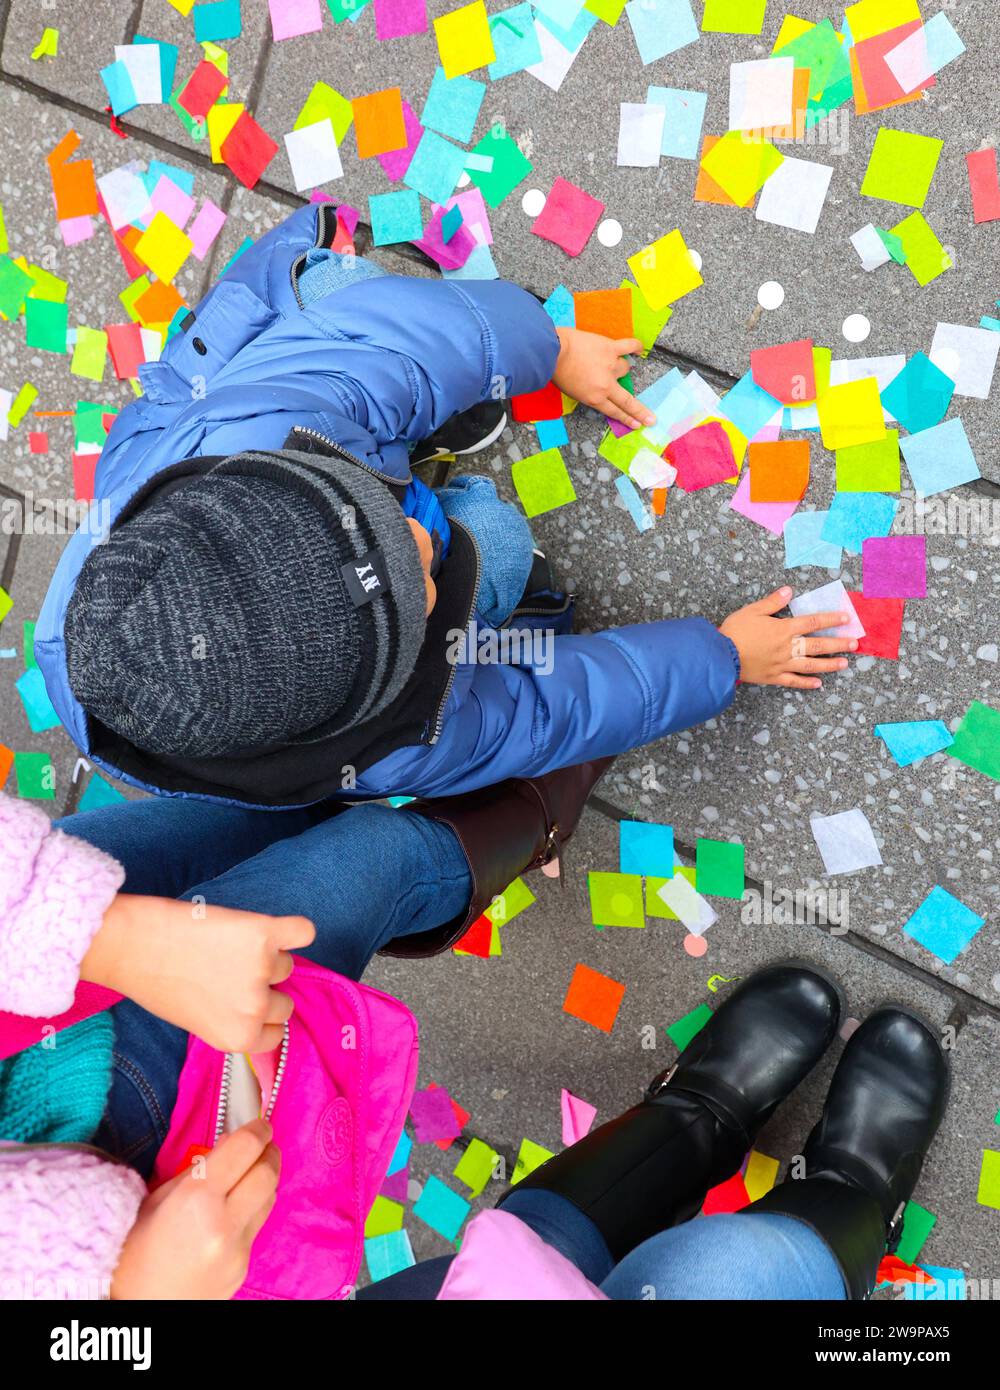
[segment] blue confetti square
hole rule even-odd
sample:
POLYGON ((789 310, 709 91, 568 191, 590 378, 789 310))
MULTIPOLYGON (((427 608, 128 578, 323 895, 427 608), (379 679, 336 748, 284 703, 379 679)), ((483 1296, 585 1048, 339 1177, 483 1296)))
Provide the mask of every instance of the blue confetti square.
POLYGON ((123 61, 119 60, 100 70, 100 76, 108 92, 113 115, 119 116, 134 108, 138 104, 127 66, 123 61))
POLYGON ((689 0, 629 0, 625 7, 642 62, 645 66, 699 40, 699 31, 689 0))
POLYGON ((467 76, 460 76, 450 79, 445 76, 443 68, 439 67, 435 72, 421 116, 423 127, 466 144, 471 140, 486 90, 486 84, 467 76))
POLYGON ((39 733, 59 727, 61 722, 50 700, 41 671, 35 666, 25 671, 15 683, 16 688, 20 697, 32 732, 39 733))
POLYGON ((569 442, 565 424, 562 419, 537 421, 535 425, 540 450, 563 447, 569 442))
POLYGON ((412 1209, 414 1213, 447 1241, 454 1242, 471 1208, 471 1204, 433 1175, 429 1175, 419 1198, 412 1209))
MULTIPOLYGON (((551 20, 554 27, 553 32, 557 28, 565 32, 570 30, 583 11, 584 0, 534 0, 534 8, 538 11, 541 18, 551 20)), ((596 16, 591 17, 596 21, 596 16)))
POLYGON ((620 826, 620 872, 648 877, 671 878, 675 875, 674 832, 671 826, 630 821, 621 821, 620 826))
POLYGON ((785 524, 783 531, 785 546, 785 568, 792 568, 807 565, 839 570, 842 560, 842 548, 823 539, 823 533, 829 513, 825 511, 799 511, 792 515, 785 524))
POLYGON ((391 1176, 400 1171, 407 1165, 414 1142, 406 1132, 401 1132, 387 1170, 387 1176, 391 1176))
POLYGON ((544 303, 543 307, 556 326, 575 327, 575 304, 572 294, 560 283, 554 289, 548 298, 544 303))
POLYGON ((986 921, 937 884, 903 927, 903 932, 947 964, 952 964, 983 926, 986 921))
POLYGON ((465 151, 430 130, 425 130, 403 179, 405 184, 437 204, 444 204, 450 199, 463 172, 467 156, 465 151))
POLYGON ((652 529, 655 524, 654 518, 630 478, 622 474, 615 478, 615 486, 625 506, 632 518, 639 532, 643 533, 652 529))
POLYGON ((900 440, 900 446, 918 498, 925 498, 980 478, 981 473, 974 455, 962 420, 958 417, 900 440))
POLYGON ((752 375, 749 371, 721 400, 721 412, 751 441, 768 422, 783 410, 782 403, 765 391, 754 382, 752 375))
POLYGON ((446 280, 493 280, 499 278, 499 272, 493 260, 490 245, 481 244, 476 246, 463 266, 455 269, 442 269, 442 277, 446 280))
POLYGON ((907 721, 876 725, 874 730, 875 736, 883 739, 888 750, 899 767, 906 767, 923 758, 947 748, 954 742, 953 736, 941 720, 907 721))
POLYGON ((661 143, 661 156, 690 160, 698 158, 701 149, 702 131, 707 102, 707 93, 649 85, 646 97, 647 104, 653 104, 664 107, 666 112, 661 143))
POLYGON ((420 198, 417 192, 404 189, 383 194, 369 195, 370 221, 375 245, 380 246, 419 239, 422 234, 422 224, 420 198))
POLYGON ((864 540, 873 536, 884 537, 889 536, 899 503, 890 496, 879 493, 841 492, 833 498, 821 535, 821 539, 855 554, 861 554, 864 540))

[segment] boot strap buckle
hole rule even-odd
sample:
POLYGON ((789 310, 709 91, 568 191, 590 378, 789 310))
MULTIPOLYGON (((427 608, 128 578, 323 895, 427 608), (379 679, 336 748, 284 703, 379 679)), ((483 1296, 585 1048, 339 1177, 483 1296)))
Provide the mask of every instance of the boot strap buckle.
POLYGON ((887 1238, 887 1245, 890 1252, 894 1252, 900 1240, 906 1203, 901 1200, 890 1222, 887 1238))

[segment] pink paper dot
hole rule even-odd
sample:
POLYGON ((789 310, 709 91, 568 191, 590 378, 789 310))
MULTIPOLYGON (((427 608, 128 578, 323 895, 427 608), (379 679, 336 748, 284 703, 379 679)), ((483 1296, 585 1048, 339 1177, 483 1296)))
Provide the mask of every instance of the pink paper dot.
POLYGON ((693 934, 688 934, 685 938, 683 944, 685 951, 692 957, 702 957, 707 953, 708 947, 708 943, 704 937, 693 934))

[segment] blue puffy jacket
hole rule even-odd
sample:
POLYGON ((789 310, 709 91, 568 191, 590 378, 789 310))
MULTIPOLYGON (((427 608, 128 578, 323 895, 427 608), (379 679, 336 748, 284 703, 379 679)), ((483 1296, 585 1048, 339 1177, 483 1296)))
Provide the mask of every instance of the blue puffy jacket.
MULTIPOLYGON (((309 205, 296 212, 240 257, 197 307, 195 321, 170 341, 160 362, 140 368, 144 395, 121 412, 112 426, 96 472, 95 497, 115 519, 135 493, 163 470, 185 458, 281 448, 293 425, 317 431, 392 479, 409 478, 407 443, 426 439, 451 416, 487 398, 539 390, 551 379, 559 346, 551 321, 533 297, 511 283, 431 280, 390 276, 361 282, 302 309, 295 285, 308 249, 328 242, 328 205, 309 205)), ((547 674, 527 666, 459 664, 435 742, 398 748, 358 777, 353 796, 445 795, 621 752, 707 720, 729 706, 739 674, 736 648, 705 619, 690 618, 554 639, 554 668, 547 674)), ((97 536, 80 529, 63 553, 39 617, 34 648, 54 706, 78 748, 91 757, 86 714, 69 688, 63 635, 64 617, 78 574, 97 536)), ((115 777, 121 770, 94 759, 115 777)))

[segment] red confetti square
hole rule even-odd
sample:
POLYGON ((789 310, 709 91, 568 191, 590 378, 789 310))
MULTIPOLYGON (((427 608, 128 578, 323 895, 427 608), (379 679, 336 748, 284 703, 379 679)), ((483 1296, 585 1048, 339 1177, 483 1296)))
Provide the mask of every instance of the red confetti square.
POLYGON ((857 655, 872 655, 883 659, 898 660, 905 603, 903 598, 866 598, 861 592, 847 591, 866 634, 864 638, 858 639, 857 655))
POLYGON ((278 146, 251 116, 245 110, 239 117, 221 146, 222 159, 241 183, 248 188, 253 188, 278 150, 278 146))
POLYGON ((228 84, 228 78, 213 64, 204 59, 197 66, 177 98, 178 104, 194 119, 204 119, 228 84))
POLYGON ((579 256, 604 212, 604 204, 567 180, 556 177, 543 209, 530 228, 533 233, 559 246, 571 256, 579 256))
POLYGON ((138 375, 138 368, 145 360, 140 328, 136 322, 122 325, 106 325, 105 330, 108 336, 108 344, 114 370, 118 379, 135 379, 138 375))
POLYGON ((563 1011, 607 1033, 611 1032, 623 999, 626 986, 580 963, 576 966, 563 1005, 563 1011))
POLYGON ((74 497, 80 501, 90 502, 94 500, 96 467, 100 455, 96 453, 82 453, 74 452, 72 456, 72 463, 74 490, 74 497))
POLYGON ((563 411, 562 393, 557 386, 551 382, 539 391, 514 396, 511 400, 511 407, 514 421, 524 423, 532 423, 542 420, 552 420, 561 418, 563 411))
POLYGON ((29 432, 29 445, 30 453, 34 455, 43 455, 48 453, 49 447, 49 440, 47 432, 29 432))
POLYGON ((694 428, 671 443, 663 455, 677 470, 676 484, 686 491, 694 491, 734 478, 737 468, 729 436, 719 423, 714 421, 694 428))
POLYGON ((750 1199, 746 1189, 742 1174, 738 1173, 708 1191, 702 1209, 704 1215, 731 1214, 739 1211, 750 1205, 750 1199))
POLYGON ((751 351, 751 372, 754 383, 787 406, 799 405, 816 399, 816 382, 812 340, 800 340, 794 342, 751 351))

